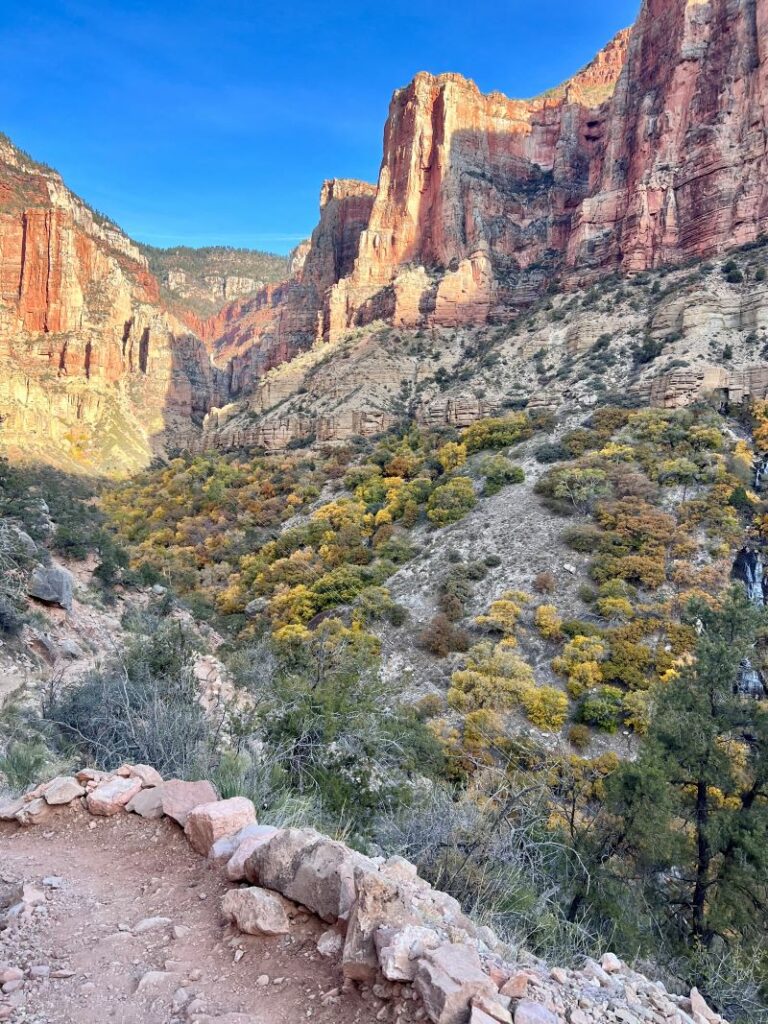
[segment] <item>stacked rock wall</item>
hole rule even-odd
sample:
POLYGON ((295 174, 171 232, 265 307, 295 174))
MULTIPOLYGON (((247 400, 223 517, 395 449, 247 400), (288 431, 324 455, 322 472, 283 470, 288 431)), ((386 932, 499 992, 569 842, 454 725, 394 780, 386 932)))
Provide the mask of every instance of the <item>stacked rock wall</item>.
MULTIPOLYGON (((15 822, 18 826, 50 825, 53 816, 82 805, 91 815, 104 816, 132 813, 150 819, 169 817, 182 828, 191 846, 234 884, 222 899, 221 918, 249 935, 276 936, 290 933, 293 918, 308 911, 329 926, 317 941, 320 953, 337 959, 344 984, 372 985, 377 993, 397 1001, 399 1021, 431 1020, 434 1024, 579 1024, 612 1020, 630 1024, 644 1020, 653 1024, 720 1024, 721 1020, 694 988, 688 997, 676 996, 634 971, 609 952, 599 963, 589 959, 580 970, 551 969, 524 953, 513 958, 491 930, 471 922, 453 898, 432 888, 410 863, 398 857, 370 858, 311 829, 277 828, 257 824, 253 802, 241 797, 220 800, 210 782, 165 781, 150 765, 124 765, 112 774, 88 769, 41 784, 20 798, 0 803, 0 822, 15 822)), ((25 892, 6 915, 9 922, 27 913, 25 892)))

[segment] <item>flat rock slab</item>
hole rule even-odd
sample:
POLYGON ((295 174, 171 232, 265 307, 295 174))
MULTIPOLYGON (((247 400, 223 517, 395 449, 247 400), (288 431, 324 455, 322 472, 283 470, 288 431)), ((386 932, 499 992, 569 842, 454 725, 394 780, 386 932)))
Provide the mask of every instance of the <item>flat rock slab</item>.
POLYGON ((68 776, 60 776, 53 779, 45 788, 43 795, 46 802, 50 805, 60 805, 67 804, 79 797, 85 795, 85 789, 74 777, 68 776))

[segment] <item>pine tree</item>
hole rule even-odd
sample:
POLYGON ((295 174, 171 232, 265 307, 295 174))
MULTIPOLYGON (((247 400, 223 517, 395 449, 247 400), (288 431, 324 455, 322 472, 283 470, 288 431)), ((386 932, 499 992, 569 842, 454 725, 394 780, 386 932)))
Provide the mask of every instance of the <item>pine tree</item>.
POLYGON ((741 662, 763 624, 763 613, 753 608, 740 588, 732 590, 720 610, 701 607, 694 610, 702 625, 695 663, 659 694, 646 745, 637 761, 618 771, 610 786, 612 805, 621 818, 622 844, 636 878, 642 879, 652 906, 663 909, 673 935, 690 945, 708 947, 717 935, 725 939, 761 934, 768 923, 768 713, 762 703, 740 697, 736 687, 741 662))

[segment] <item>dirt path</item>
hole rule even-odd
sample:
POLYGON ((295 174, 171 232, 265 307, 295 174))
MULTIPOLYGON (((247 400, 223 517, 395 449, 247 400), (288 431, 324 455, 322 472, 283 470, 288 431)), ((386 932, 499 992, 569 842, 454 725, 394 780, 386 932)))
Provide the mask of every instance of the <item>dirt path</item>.
POLYGON ((6 1019, 9 1005, 13 1008, 10 1020, 27 1024, 219 1024, 297 1024, 308 1019, 323 1024, 358 1024, 391 1019, 387 1005, 368 992, 339 993, 342 980, 338 965, 319 956, 314 942, 325 926, 313 919, 297 918, 288 937, 258 938, 231 932, 220 923, 219 904, 227 883, 190 848, 179 830, 169 820, 147 821, 126 814, 97 820, 79 810, 59 811, 52 823, 26 829, 0 824, 0 910, 14 901, 19 882, 31 883, 46 895, 28 922, 23 921, 0 933, 0 970, 11 965, 41 975, 0 996, 0 1020, 6 1019), (171 920, 136 932, 136 924, 155 916, 171 920))

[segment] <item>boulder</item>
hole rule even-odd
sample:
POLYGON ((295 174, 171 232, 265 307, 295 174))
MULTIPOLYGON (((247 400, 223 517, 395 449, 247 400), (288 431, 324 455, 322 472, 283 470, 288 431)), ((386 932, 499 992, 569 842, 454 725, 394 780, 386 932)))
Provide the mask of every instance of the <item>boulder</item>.
POLYGON ((401 928, 381 926, 374 931, 374 942, 380 967, 384 977, 391 981, 414 981, 418 962, 427 950, 437 948, 441 943, 441 938, 434 930, 418 925, 407 925, 401 928))
POLYGON ((43 795, 46 802, 50 805, 60 805, 67 804, 79 797, 85 795, 85 789, 74 777, 68 776, 60 776, 53 779, 46 787, 43 795))
POLYGON ((222 837, 214 842, 208 854, 210 860, 219 864, 226 864, 246 839, 253 836, 263 835, 263 841, 275 834, 276 829, 258 825, 256 822, 252 822, 233 834, 222 837), (261 831, 267 829, 266 834, 261 831))
POLYGON ((21 811, 25 804, 25 798, 7 799, 0 803, 0 821, 8 821, 15 820, 18 812, 21 811))
POLYGON ((471 1000, 477 996, 496 997, 497 988, 483 970, 476 950, 466 945, 456 945, 445 943, 436 949, 427 951, 419 963, 414 984, 423 1001, 425 1010, 433 1024, 465 1024, 470 1015, 471 1000))
POLYGON ((55 604, 67 610, 71 610, 73 599, 73 576, 69 571, 60 566, 54 565, 47 566, 39 565, 35 568, 27 587, 27 593, 32 597, 49 604, 55 604))
POLYGON ((140 779, 143 788, 154 787, 159 786, 163 784, 163 779, 159 772, 151 766, 143 764, 137 764, 129 767, 129 772, 128 777, 136 777, 140 779))
POLYGON ((515 1024, 559 1024, 557 1016, 541 1004, 530 1000, 522 1000, 517 1005, 515 1009, 514 1020, 515 1024))
POLYGON ((158 819, 163 817, 162 794, 162 785, 139 790, 135 796, 126 804, 126 810, 147 819, 158 819))
POLYGON ((222 915, 226 921, 235 923, 241 932, 254 935, 280 935, 288 933, 290 927, 284 901, 279 895, 257 887, 233 889, 226 893, 222 901, 222 915))
POLYGON ((162 798, 162 807, 163 813, 174 820, 184 829, 189 814, 195 807, 217 801, 216 791, 210 782, 206 781, 189 782, 177 779, 173 779, 166 782, 160 787, 162 798))
POLYGON ((116 777, 99 782, 97 786, 87 794, 86 800, 88 809, 94 815, 110 816, 119 812, 141 789, 141 780, 137 778, 124 778, 116 775, 116 777))
POLYGON ((190 845, 203 856, 207 856, 215 842, 220 839, 235 834, 248 825, 256 823, 255 809, 251 800, 243 797, 236 797, 204 804, 193 808, 188 815, 184 830, 190 845))
POLYGON ((357 898, 349 917, 341 968, 346 978, 359 981, 372 981, 378 972, 379 965, 374 936, 379 928, 388 928, 394 931, 409 925, 423 925, 422 920, 409 898, 409 894, 403 892, 396 882, 382 875, 362 870, 356 872, 355 883, 357 898))
POLYGON ((245 862, 245 877, 250 882, 283 893, 295 878, 300 854, 324 838, 321 834, 312 829, 301 829, 290 828, 279 830, 269 841, 258 846, 245 862))
POLYGON ((341 843, 325 839, 300 851, 296 857, 294 878, 282 891, 286 897, 308 908, 328 923, 347 919, 356 897, 355 882, 355 871, 375 873, 379 870, 374 862, 341 843))
POLYGON ((276 835, 278 830, 272 826, 260 825, 252 825, 243 830, 239 837, 232 837, 237 840, 237 845, 227 862, 226 869, 227 877, 232 881, 243 881, 246 877, 246 864, 253 853, 276 835))
POLYGON ((39 824, 52 813, 50 807, 42 797, 36 797, 33 799, 25 802, 15 815, 16 821, 20 824, 26 826, 39 824))

